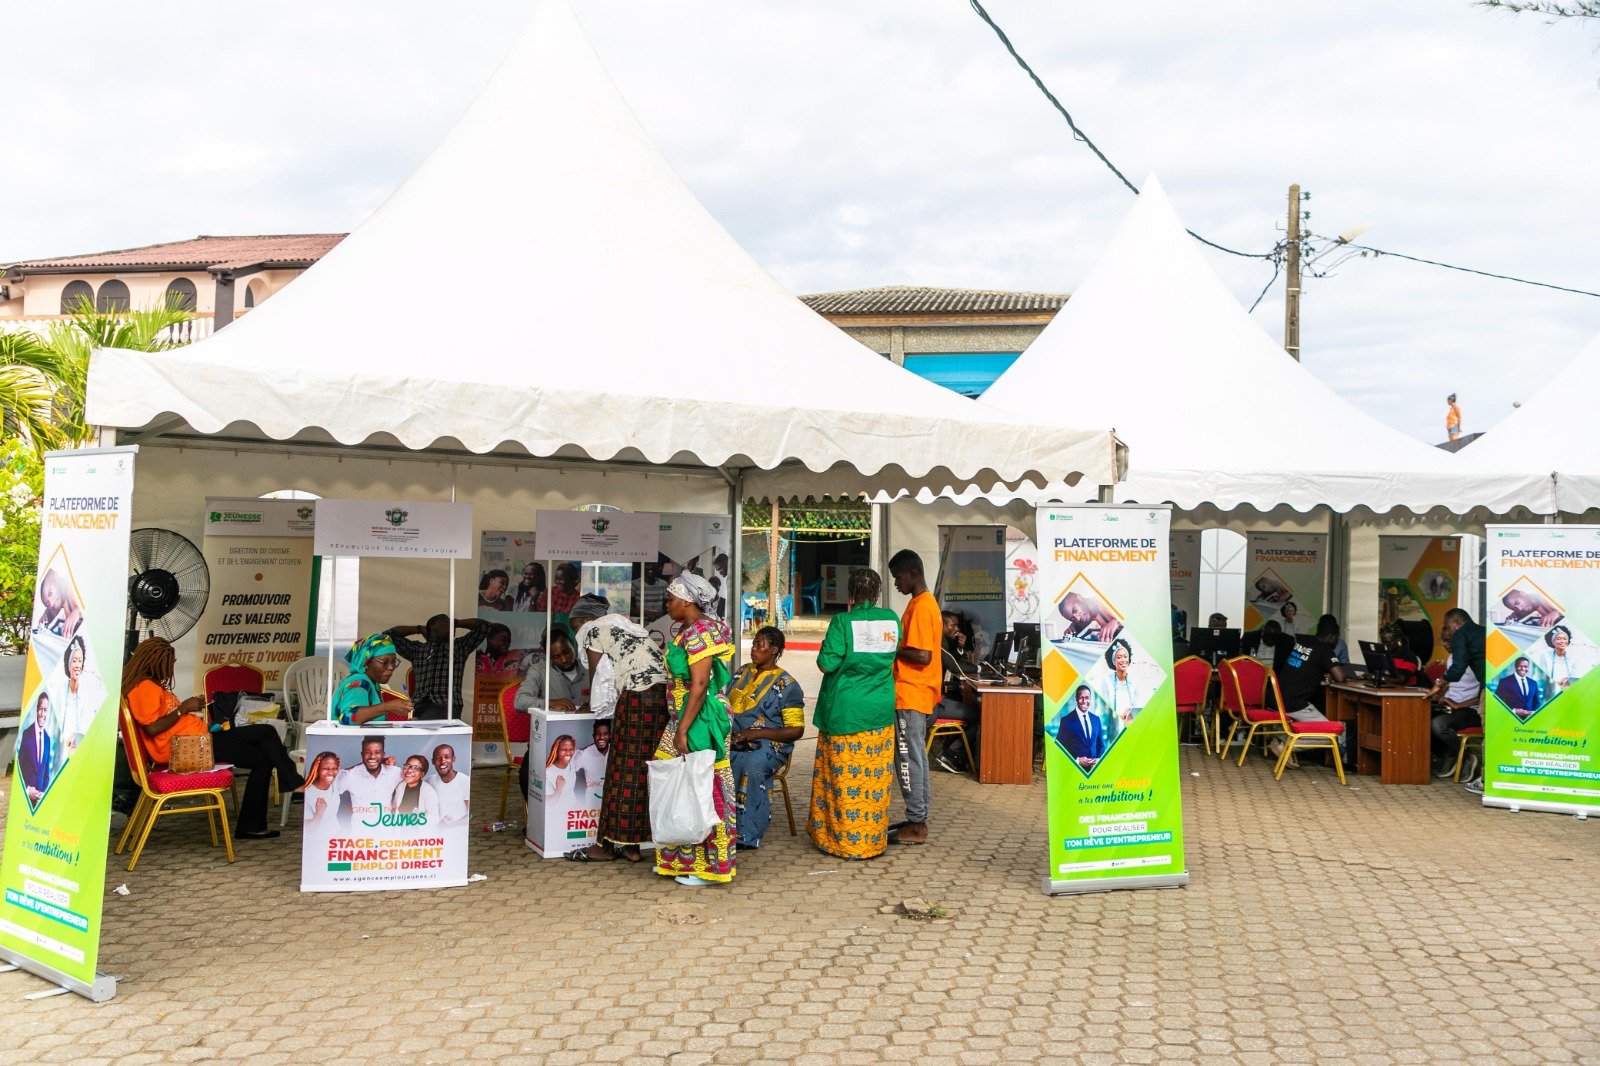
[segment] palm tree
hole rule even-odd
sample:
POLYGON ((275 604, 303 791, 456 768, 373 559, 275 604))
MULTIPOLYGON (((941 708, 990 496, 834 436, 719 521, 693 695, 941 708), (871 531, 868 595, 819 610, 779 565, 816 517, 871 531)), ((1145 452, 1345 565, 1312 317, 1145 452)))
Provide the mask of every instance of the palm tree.
POLYGON ((64 447, 75 446, 89 437, 85 415, 86 384, 90 353, 96 349, 113 348, 150 352, 167 350, 181 346, 181 342, 173 339, 177 326, 192 320, 192 312, 179 307, 174 297, 164 306, 141 309, 101 311, 84 299, 69 311, 70 319, 54 324, 46 343, 57 359, 53 382, 56 386, 55 411, 64 447))
POLYGON ((58 352, 30 332, 0 333, 0 441, 24 440, 40 451, 60 446, 65 437, 56 417, 55 404, 59 385, 64 379, 66 368, 58 352))

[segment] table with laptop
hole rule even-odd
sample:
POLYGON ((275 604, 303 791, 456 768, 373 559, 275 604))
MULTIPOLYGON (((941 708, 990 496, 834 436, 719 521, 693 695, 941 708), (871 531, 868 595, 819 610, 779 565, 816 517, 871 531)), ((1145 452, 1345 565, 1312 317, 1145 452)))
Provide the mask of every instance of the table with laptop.
POLYGON ((1381 644, 1370 641, 1359 641, 1365 675, 1358 679, 1328 683, 1325 713, 1330 720, 1346 722, 1346 728, 1353 731, 1350 741, 1357 775, 1377 775, 1384 784, 1430 784, 1432 702, 1427 688, 1419 687, 1395 668, 1392 656, 1381 644))
POLYGON ((959 676, 964 702, 978 709, 981 737, 978 749, 977 780, 990 784, 1030 784, 1037 736, 1042 736, 1040 670, 1041 635, 1039 623, 1016 623, 1012 630, 998 634, 987 657, 972 665, 946 653, 944 659, 946 670, 959 676))

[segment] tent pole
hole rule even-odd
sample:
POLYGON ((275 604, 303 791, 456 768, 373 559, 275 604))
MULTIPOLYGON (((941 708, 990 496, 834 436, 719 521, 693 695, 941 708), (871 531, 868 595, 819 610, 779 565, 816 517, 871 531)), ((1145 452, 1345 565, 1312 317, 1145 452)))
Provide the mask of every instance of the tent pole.
POLYGON ((329 588, 328 666, 326 692, 325 716, 328 721, 334 718, 333 706, 334 672, 334 646, 337 599, 337 556, 328 556, 330 573, 329 588))
POLYGON ((729 485, 729 507, 731 535, 729 574, 724 578, 726 613, 734 613, 740 623, 738 630, 733 630, 735 654, 734 669, 739 669, 742 653, 742 591, 742 511, 744 499, 744 481, 742 469, 737 469, 729 485))
MULTIPOLYGON (((453 555, 449 560, 447 603, 446 617, 447 621, 447 659, 448 669, 445 714, 445 719, 454 719, 454 700, 456 677, 454 651, 455 644, 454 629, 455 621, 453 613, 456 594, 456 560, 453 555)), ((450 503, 455 504, 457 494, 456 467, 451 465, 451 478, 450 503)))
POLYGON ((779 615, 780 592, 779 587, 779 569, 781 498, 773 497, 770 509, 770 523, 768 540, 769 552, 768 574, 769 584, 768 608, 767 616, 769 625, 779 625, 779 615))

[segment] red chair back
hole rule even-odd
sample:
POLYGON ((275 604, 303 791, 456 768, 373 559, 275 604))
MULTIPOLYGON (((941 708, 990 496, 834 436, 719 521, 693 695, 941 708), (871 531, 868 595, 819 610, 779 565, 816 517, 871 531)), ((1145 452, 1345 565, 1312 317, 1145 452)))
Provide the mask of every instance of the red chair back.
POLYGON ((1212 671, 1211 664, 1198 656, 1188 656, 1178 661, 1174 667, 1175 702, 1179 713, 1194 713, 1204 706, 1208 692, 1212 671))
POLYGON ((208 702, 214 699, 218 693, 231 692, 262 692, 264 684, 264 673, 255 667, 241 664, 226 664, 207 671, 204 678, 205 695, 208 702))
POLYGON ((509 744, 514 743, 528 743, 531 733, 531 715, 528 711, 519 710, 514 707, 514 699, 519 687, 515 685, 509 685, 501 693, 500 702, 505 742, 509 744))
MULTIPOLYGON (((1225 660, 1219 667, 1225 667, 1233 674, 1232 702, 1230 706, 1225 690, 1225 704, 1231 712, 1239 713, 1243 710, 1258 710, 1265 709, 1263 700, 1266 688, 1269 669, 1257 660, 1246 655, 1225 660)), ((1225 682, 1224 689, 1229 688, 1225 682)))
POLYGON ((1437 684, 1444 675, 1447 666, 1441 662, 1432 662, 1427 665, 1424 671, 1426 675, 1432 683, 1437 684))

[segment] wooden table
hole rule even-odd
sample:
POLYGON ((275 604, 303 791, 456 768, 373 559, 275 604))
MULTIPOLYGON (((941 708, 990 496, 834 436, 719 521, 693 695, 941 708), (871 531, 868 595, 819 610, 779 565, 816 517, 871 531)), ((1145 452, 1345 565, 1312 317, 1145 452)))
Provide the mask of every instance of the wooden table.
POLYGON ((979 756, 978 779, 981 783, 1000 784, 1030 784, 1032 776, 1035 699, 1042 694, 1042 688, 1028 684, 1012 685, 966 680, 962 683, 969 696, 978 702, 981 724, 981 740, 979 756))
POLYGON ((1354 729, 1353 748, 1356 754, 1355 774, 1378 775, 1384 784, 1431 784, 1431 734, 1432 704, 1427 690, 1411 687, 1375 687, 1363 682, 1341 682, 1327 685, 1327 718, 1346 723, 1346 729, 1354 729))

